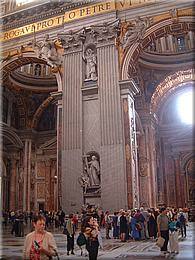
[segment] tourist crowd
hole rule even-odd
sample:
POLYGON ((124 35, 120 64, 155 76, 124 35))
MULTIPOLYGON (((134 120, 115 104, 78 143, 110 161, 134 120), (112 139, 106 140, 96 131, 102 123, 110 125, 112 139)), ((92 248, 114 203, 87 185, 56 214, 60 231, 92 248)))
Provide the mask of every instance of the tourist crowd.
MULTIPOLYGON (((57 212, 42 211, 29 213, 20 211, 14 212, 15 211, 3 212, 3 225, 7 226, 10 222, 12 226, 11 233, 16 235, 14 236, 24 236, 24 226, 31 222, 32 226, 32 230, 37 228, 39 222, 42 223, 42 231, 39 233, 41 238, 41 232, 45 232, 43 229, 54 228, 62 230, 67 237, 67 254, 74 254, 75 235, 76 231, 79 231, 79 238, 77 238, 77 243, 80 247, 82 252, 83 247, 85 247, 91 260, 97 259, 99 245, 102 248, 102 239, 101 230, 105 228, 106 239, 114 238, 115 239, 120 239, 121 242, 125 242, 129 240, 135 241, 151 239, 156 242, 159 237, 164 239, 161 248, 162 254, 168 254, 168 241, 171 253, 179 253, 178 240, 179 232, 182 237, 186 237, 186 226, 188 225, 189 209, 164 208, 156 209, 152 208, 148 209, 143 208, 128 210, 121 209, 113 213, 109 212, 108 210, 104 212, 102 209, 94 206, 87 205, 82 207, 81 213, 69 214, 67 217, 62 209, 57 212), (37 219, 37 216, 41 216, 44 218, 37 219), (38 222, 35 223, 34 218, 38 222)), ((52 235, 47 235, 51 240, 54 245, 55 243, 52 235)), ((41 253, 47 252, 48 255, 52 252, 43 249, 41 253)), ((28 244, 28 251, 32 249, 28 244)), ((56 244, 54 249, 55 253, 57 249, 56 244)), ((33 252, 36 251, 33 246, 33 252)))

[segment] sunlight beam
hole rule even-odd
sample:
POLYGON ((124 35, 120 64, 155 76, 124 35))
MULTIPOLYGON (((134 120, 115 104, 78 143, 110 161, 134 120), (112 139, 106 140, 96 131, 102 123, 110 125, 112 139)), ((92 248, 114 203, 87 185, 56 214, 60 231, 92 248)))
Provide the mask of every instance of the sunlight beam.
POLYGON ((182 123, 187 124, 191 124, 191 126, 194 122, 193 121, 193 94, 192 90, 187 92, 186 92, 182 94, 178 97, 177 107, 179 116, 182 122, 182 123))

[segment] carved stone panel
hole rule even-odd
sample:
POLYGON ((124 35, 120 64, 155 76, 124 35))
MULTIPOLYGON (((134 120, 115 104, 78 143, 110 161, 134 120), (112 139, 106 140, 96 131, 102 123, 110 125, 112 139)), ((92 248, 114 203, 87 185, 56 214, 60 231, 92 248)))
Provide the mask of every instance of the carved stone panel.
POLYGON ((45 199, 45 183, 43 182, 39 183, 37 183, 37 199, 45 199))
POLYGON ((41 161, 37 163, 37 177, 40 178, 45 178, 45 163, 42 161, 41 161))

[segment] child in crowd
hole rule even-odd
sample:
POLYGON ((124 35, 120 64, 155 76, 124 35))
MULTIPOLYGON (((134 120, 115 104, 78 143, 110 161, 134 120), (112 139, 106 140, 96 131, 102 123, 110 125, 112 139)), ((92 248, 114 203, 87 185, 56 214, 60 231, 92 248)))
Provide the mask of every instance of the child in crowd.
POLYGON ((177 219, 177 215, 174 215, 169 224, 169 243, 170 253, 173 254, 177 254, 179 253, 179 249, 178 236, 180 225, 178 220, 177 219))

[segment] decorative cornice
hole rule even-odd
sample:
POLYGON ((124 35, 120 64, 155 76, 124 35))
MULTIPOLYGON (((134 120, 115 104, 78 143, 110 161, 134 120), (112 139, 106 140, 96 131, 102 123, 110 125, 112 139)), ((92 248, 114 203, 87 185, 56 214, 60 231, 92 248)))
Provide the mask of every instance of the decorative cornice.
POLYGON ((76 1, 69 1, 55 2, 43 4, 38 6, 30 7, 29 8, 25 10, 23 9, 19 11, 16 10, 14 13, 9 14, 5 16, 1 19, 1 24, 3 24, 3 28, 4 30, 8 30, 22 26, 29 23, 37 22, 49 17, 55 17, 53 16, 64 14, 64 12, 69 11, 71 10, 79 7, 88 5, 92 3, 97 2, 96 0, 85 0, 80 1, 78 0, 76 1))
POLYGON ((123 91, 125 90, 129 90, 131 95, 134 96, 138 94, 139 93, 139 89, 133 79, 129 80, 123 80, 119 81, 119 84, 121 91, 125 92, 123 91))

